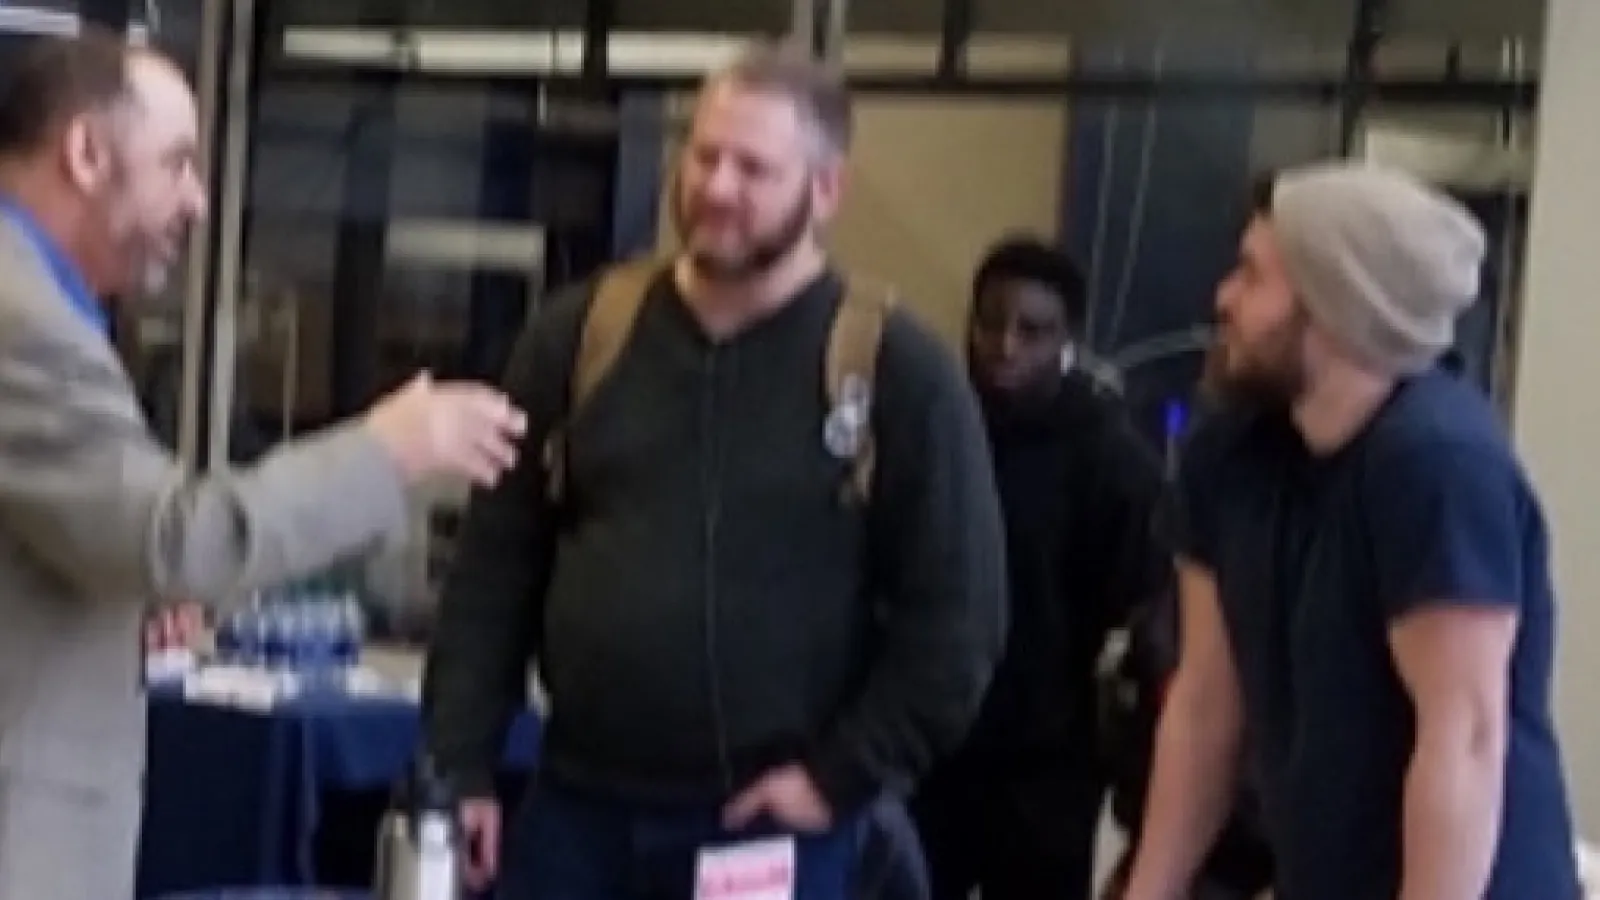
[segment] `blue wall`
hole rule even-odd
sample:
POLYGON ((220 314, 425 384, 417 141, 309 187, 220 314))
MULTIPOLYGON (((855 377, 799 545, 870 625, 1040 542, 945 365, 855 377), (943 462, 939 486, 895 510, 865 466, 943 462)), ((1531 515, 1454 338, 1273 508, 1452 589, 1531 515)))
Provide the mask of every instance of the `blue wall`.
MULTIPOLYGON (((1133 344, 1210 320, 1215 286, 1235 257, 1240 224, 1247 210, 1255 104, 1250 97, 1215 99, 1162 98, 1151 101, 1073 101, 1064 199, 1066 239, 1089 273, 1091 314, 1088 341, 1093 351, 1106 358, 1133 344)), ((1193 46, 1161 53, 1147 49, 1085 48, 1075 63, 1080 72, 1147 71, 1216 72, 1220 66, 1249 69, 1251 54, 1215 47, 1193 46)), ((1128 393, 1142 421, 1158 433, 1163 400, 1188 393, 1199 370, 1197 353, 1128 372, 1128 393)))

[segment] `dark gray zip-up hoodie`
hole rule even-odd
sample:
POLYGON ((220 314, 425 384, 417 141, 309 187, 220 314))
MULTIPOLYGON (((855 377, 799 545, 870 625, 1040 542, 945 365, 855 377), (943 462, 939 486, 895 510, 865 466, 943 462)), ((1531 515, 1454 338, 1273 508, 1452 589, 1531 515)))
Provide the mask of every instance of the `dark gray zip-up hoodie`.
POLYGON ((573 356, 592 285, 555 300, 523 334, 506 375, 506 389, 529 413, 531 425, 519 464, 496 488, 473 496, 429 657, 424 695, 429 747, 467 793, 484 793, 523 687, 526 662, 535 658, 552 701, 542 761, 548 772, 582 787, 640 801, 719 802, 775 764, 802 761, 836 809, 852 808, 885 786, 903 786, 959 742, 974 716, 1004 642, 1004 542, 982 425, 965 377, 947 351, 904 312, 891 316, 881 345, 873 419, 878 451, 872 506, 858 511, 840 499, 850 468, 824 445, 823 357, 842 283, 832 275, 819 279, 780 311, 729 341, 709 342, 667 277, 658 279, 618 360, 568 429, 566 500, 558 510, 546 500, 540 449, 551 424, 564 417, 573 356))

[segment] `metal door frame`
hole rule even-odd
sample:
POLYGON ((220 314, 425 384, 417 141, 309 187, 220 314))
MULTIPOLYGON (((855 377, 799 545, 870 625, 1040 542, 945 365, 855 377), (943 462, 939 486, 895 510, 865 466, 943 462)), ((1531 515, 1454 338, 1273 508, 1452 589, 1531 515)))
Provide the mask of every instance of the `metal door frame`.
POLYGON ((225 465, 229 458, 229 427, 232 417, 236 356, 236 323, 244 249, 244 203, 248 185, 253 67, 257 21, 255 0, 206 0, 203 7, 196 91, 200 103, 202 158, 209 161, 208 194, 214 204, 207 225, 191 234, 183 320, 183 385, 178 447, 180 460, 193 471, 225 465))

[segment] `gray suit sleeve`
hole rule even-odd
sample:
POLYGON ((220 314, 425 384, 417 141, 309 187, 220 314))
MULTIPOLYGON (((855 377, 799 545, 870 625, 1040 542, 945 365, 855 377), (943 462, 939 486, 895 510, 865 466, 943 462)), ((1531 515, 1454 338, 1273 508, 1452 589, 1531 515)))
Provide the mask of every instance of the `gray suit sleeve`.
POLYGON ((193 477, 153 439, 128 379, 112 352, 66 334, 57 339, 42 329, 22 327, 0 339, 0 527, 89 596, 133 599, 166 598, 225 599, 247 589, 301 574, 367 548, 405 524, 405 493, 401 474, 382 448, 358 426, 343 426, 285 445, 255 467, 193 477))

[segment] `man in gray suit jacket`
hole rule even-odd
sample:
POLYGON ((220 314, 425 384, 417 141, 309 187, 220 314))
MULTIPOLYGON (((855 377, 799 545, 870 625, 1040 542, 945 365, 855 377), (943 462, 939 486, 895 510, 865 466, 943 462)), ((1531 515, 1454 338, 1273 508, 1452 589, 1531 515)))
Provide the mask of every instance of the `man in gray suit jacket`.
POLYGON ((405 484, 431 474, 465 475, 489 484, 514 460, 523 417, 503 396, 486 388, 415 381, 383 401, 360 420, 287 445, 252 468, 192 477, 152 439, 125 371, 108 341, 98 297, 137 295, 159 285, 178 255, 184 232, 205 210, 194 99, 180 72, 165 59, 102 35, 49 41, 7 59, 0 89, 0 898, 7 900, 130 900, 145 748, 140 623, 151 603, 184 596, 220 601, 249 587, 302 573, 369 546, 403 524, 405 484))

